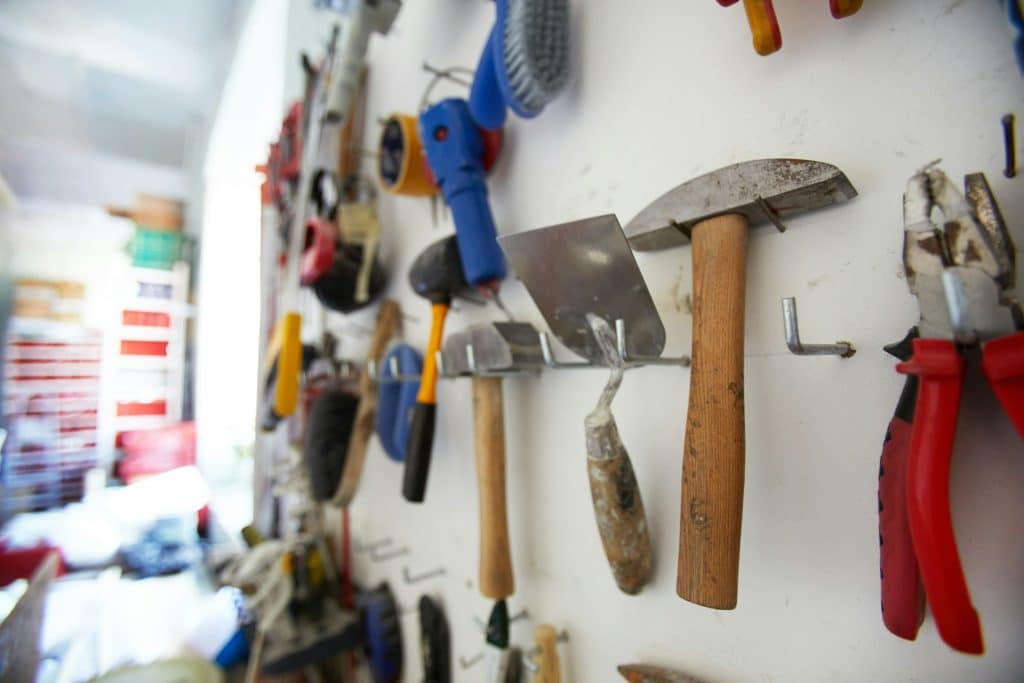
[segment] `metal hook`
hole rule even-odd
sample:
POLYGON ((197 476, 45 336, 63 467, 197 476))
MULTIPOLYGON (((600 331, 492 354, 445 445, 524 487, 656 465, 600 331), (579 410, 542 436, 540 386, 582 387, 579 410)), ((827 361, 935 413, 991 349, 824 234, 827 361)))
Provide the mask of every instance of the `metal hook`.
POLYGON ((446 570, 443 566, 417 575, 412 575, 408 566, 403 566, 403 579, 408 584, 413 584, 438 576, 446 575, 446 570))
POLYGON ((479 652, 468 660, 460 654, 459 661, 460 667, 464 670, 470 669, 482 660, 484 655, 483 652, 479 652))
POLYGON ((390 384, 399 383, 418 382, 422 379, 420 375, 404 375, 399 372, 398 361, 396 357, 390 357, 388 365, 388 369, 390 372, 390 377, 385 377, 380 374, 376 360, 372 359, 367 360, 366 367, 367 376, 374 382, 378 384, 390 384))
POLYGON ((354 545, 354 549, 356 553, 370 552, 374 551, 378 548, 389 545, 393 542, 389 536, 384 538, 367 544, 362 544, 357 541, 354 545))
POLYGON ((384 553, 378 553, 375 549, 370 551, 370 557, 373 562, 380 562, 389 560, 401 556, 409 554, 409 548, 404 546, 384 553))
POLYGON ((433 74, 432 78, 424 90, 420 102, 419 111, 422 112, 427 108, 427 104, 430 94, 435 86, 442 80, 448 80, 454 82, 467 88, 471 87, 471 82, 457 77, 454 74, 459 74, 468 75, 471 79, 474 75, 474 71, 465 67, 452 67, 445 69, 439 69, 430 65, 424 61, 422 67, 426 72, 433 74))
POLYGON ((572 369, 591 368, 596 366, 592 363, 583 361, 565 362, 558 361, 554 358, 549 337, 546 331, 539 331, 539 338, 543 361, 546 366, 553 369, 572 369))
POLYGON ((685 355, 678 357, 642 356, 630 356, 627 350, 626 345, 625 319, 616 319, 615 323, 616 343, 617 351, 624 364, 629 365, 676 365, 684 367, 688 367, 691 361, 690 357, 685 355))
POLYGON ((803 344, 800 339, 798 325, 796 302, 794 297, 782 298, 782 306, 786 343, 789 350, 796 355, 837 355, 843 358, 850 358, 855 352, 853 345, 845 341, 838 341, 834 344, 803 344))

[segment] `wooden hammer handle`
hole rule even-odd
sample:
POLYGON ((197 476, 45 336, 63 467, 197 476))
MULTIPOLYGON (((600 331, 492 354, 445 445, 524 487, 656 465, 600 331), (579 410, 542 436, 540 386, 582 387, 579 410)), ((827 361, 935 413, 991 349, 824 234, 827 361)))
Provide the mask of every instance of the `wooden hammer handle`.
MULTIPOLYGON (((360 399, 349 440, 342 477, 332 503, 346 508, 354 497, 359 484, 368 449, 369 442, 375 428, 378 398, 378 387, 365 371, 360 379, 360 399)), ((378 313, 376 326, 371 340, 368 358, 379 364, 389 341, 398 331, 401 321, 401 310, 399 304, 392 300, 384 300, 381 305, 378 313)))
POLYGON ((479 495, 480 536, 479 580, 481 593, 486 597, 498 600, 511 596, 514 591, 514 579, 511 561, 506 506, 505 457, 505 437, 501 377, 473 377, 473 395, 475 456, 479 495))
POLYGON ((688 601, 716 609, 732 609, 736 607, 744 478, 745 439, 744 432, 744 390, 743 373, 745 273, 748 223, 742 215, 721 215, 701 222, 691 230, 694 290, 692 363, 688 414, 684 442, 680 536, 677 583, 677 595, 688 601))

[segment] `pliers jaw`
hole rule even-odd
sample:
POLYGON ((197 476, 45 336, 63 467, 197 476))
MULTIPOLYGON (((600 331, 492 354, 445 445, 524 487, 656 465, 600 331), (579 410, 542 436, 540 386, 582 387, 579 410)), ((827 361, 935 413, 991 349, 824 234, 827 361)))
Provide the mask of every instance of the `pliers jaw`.
POLYGON ((910 291, 917 297, 920 314, 919 330, 923 338, 951 339, 963 344, 974 344, 1003 336, 1022 327, 1024 320, 1020 304, 1004 294, 1005 290, 1013 286, 1015 274, 1015 254, 1013 242, 983 173, 965 177, 966 197, 934 163, 919 171, 909 180, 904 198, 904 234, 903 263, 910 291))

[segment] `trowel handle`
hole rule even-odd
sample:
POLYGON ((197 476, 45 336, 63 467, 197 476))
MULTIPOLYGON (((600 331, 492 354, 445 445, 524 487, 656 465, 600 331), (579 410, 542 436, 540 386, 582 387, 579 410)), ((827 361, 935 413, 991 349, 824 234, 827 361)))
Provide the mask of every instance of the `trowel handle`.
POLYGON ((443 335, 444 322, 449 308, 447 303, 433 303, 431 330, 425 353, 424 364, 417 400, 411 414, 403 479, 403 497, 410 502, 420 502, 424 500, 432 453, 436 415, 436 407, 437 353, 440 348, 443 335))
POLYGON ((587 440, 588 446, 596 440, 605 442, 602 457, 587 457, 587 469, 596 521, 604 550, 615 581, 620 590, 629 595, 638 594, 649 580, 652 567, 652 551, 641 494, 630 458, 621 441, 614 420, 597 429, 602 434, 596 435, 588 428, 587 440))
POLYGON ((507 522, 506 489, 505 439, 501 377, 474 377, 472 381, 476 470, 479 495, 480 535, 479 579, 481 594, 496 601, 511 596, 515 590, 507 522))
POLYGON ((748 226, 745 216, 729 213, 700 222, 691 231, 694 292, 692 359, 688 414, 684 442, 679 556, 678 560, 677 593, 682 599, 716 609, 732 609, 736 607, 744 478, 745 442, 744 417, 744 317, 746 250, 748 226))

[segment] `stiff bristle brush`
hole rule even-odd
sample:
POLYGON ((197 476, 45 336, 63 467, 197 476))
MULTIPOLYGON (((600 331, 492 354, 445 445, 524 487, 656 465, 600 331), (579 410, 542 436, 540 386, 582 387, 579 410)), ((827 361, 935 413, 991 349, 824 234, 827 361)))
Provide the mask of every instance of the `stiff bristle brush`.
POLYGON ((473 117, 481 127, 491 130, 499 129, 505 121, 507 107, 523 118, 534 118, 563 90, 568 80, 569 68, 569 10, 567 0, 496 0, 497 19, 483 50, 470 92, 469 105, 473 117))

